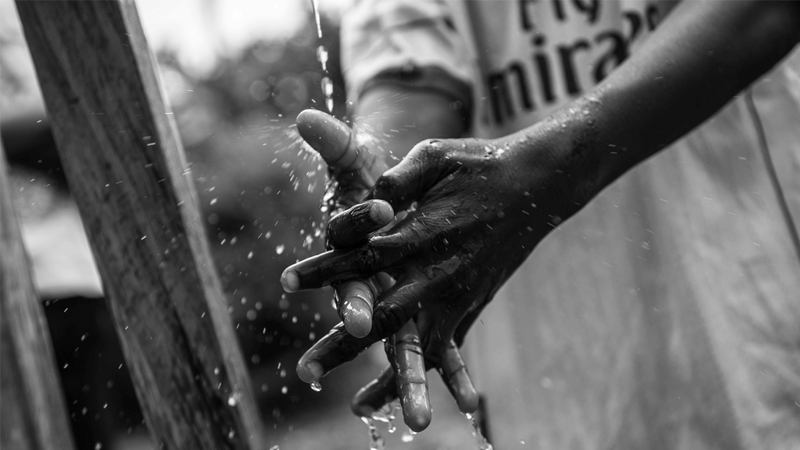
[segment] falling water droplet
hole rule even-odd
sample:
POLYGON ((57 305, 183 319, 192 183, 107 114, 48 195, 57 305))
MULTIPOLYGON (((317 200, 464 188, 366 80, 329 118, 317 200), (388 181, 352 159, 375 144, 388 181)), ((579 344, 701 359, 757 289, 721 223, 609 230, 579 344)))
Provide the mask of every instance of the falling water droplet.
POLYGON ((318 380, 317 382, 315 379, 310 385, 311 389, 316 392, 320 392, 322 389, 322 387, 318 380))
MULTIPOLYGON (((329 55, 326 48, 321 45, 317 49, 317 60, 321 63, 323 71, 327 72, 327 63, 329 55)), ((322 82, 322 86, 323 94, 326 90, 325 88, 326 82, 330 84, 330 80, 326 77, 323 77, 322 82)))
POLYGON ((370 439, 370 450, 385 450, 385 442, 383 438, 375 426, 372 420, 366 417, 361 417, 362 421, 368 426, 370 439))
POLYGON ((231 395, 233 396, 229 397, 227 402, 229 406, 233 407, 236 406, 237 402, 236 397, 235 395, 231 395))
POLYGON ((278 254, 279 255, 283 253, 285 249, 285 246, 283 245, 279 245, 275 248, 276 254, 278 254))
POLYGON ((493 446, 487 441, 481 430, 478 422, 473 414, 467 413, 466 412, 465 416, 471 424, 472 428, 472 433, 476 440, 477 445, 479 450, 493 450, 493 446))

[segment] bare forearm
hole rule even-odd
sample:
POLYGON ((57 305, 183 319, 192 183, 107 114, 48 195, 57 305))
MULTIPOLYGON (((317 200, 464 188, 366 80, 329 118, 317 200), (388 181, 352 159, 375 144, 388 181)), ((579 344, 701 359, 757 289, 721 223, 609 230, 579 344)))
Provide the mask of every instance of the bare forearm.
POLYGON ((461 110, 454 109, 452 100, 446 96, 430 90, 411 90, 388 85, 374 88, 364 94, 356 106, 354 121, 357 129, 366 130, 377 143, 372 147, 387 152, 389 165, 394 165, 401 159, 420 141, 431 138, 460 138, 466 131, 465 121, 461 110))
MULTIPOLYGON (((543 123, 515 135, 514 139, 523 139, 532 146, 545 142, 557 167, 565 173, 566 186, 579 186, 574 201, 584 203, 626 171, 693 129, 788 54, 800 39, 800 4, 790 1, 764 2, 732 1, 705 2, 687 1, 682 3, 638 52, 592 92, 543 123)), ((524 159, 539 152, 523 151, 518 156, 524 159)))

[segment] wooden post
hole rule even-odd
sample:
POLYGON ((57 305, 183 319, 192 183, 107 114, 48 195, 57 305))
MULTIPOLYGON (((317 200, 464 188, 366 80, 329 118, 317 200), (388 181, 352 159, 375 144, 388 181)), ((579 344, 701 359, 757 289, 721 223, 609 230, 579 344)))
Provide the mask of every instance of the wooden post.
POLYGON ((46 449, 51 450, 74 450, 65 403, 59 379, 43 308, 34 290, 27 255, 24 250, 11 196, 11 188, 7 175, 5 155, 0 144, 0 343, 2 347, 0 360, 0 397, 3 401, 0 410, 0 448, 20 450, 46 449))
POLYGON ((17 6, 35 66, 69 186, 77 202, 102 279, 109 304, 147 425, 158 448, 181 449, 265 448, 257 407, 201 224, 194 187, 169 107, 162 96, 156 70, 132 0, 114 1, 17 1, 17 6))

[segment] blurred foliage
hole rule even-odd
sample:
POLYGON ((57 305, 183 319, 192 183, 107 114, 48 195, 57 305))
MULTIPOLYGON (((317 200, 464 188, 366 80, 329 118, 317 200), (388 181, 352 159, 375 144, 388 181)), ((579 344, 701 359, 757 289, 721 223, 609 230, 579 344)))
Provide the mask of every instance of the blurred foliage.
POLYGON ((158 54, 164 84, 171 102, 194 178, 209 240, 244 354, 254 375, 254 385, 263 405, 269 405, 264 418, 282 422, 289 405, 313 401, 317 404, 326 397, 301 386, 293 371, 299 356, 339 320, 330 305, 332 292, 324 291, 284 295, 278 279, 285 266, 323 250, 319 233, 321 215, 318 208, 324 182, 324 165, 305 148, 295 130, 294 119, 301 110, 308 108, 325 109, 325 99, 321 89, 322 70, 317 58, 317 48, 321 43, 329 52, 329 74, 334 83, 334 114, 342 119, 345 112, 344 91, 339 65, 338 25, 322 17, 323 39, 318 40, 311 16, 308 27, 286 40, 254 43, 242 53, 221 60, 217 68, 206 78, 194 78, 168 53, 158 54), (286 385, 289 396, 280 392, 286 385))

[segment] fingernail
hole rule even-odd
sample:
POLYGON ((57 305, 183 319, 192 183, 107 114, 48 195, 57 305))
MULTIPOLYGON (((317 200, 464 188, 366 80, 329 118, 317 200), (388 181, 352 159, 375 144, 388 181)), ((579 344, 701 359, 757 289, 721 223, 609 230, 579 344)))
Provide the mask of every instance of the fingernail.
POLYGON ((284 290, 289 293, 296 292, 299 288, 299 279, 295 271, 294 271, 288 269, 283 272, 280 281, 284 290))
POLYGON ((404 417, 404 421, 409 428, 416 432, 422 431, 427 428, 431 421, 431 409, 429 399, 427 385, 419 383, 409 383, 402 387, 402 402, 404 417))
POLYGON ((346 330, 353 336, 358 338, 362 338, 368 335, 371 330, 372 320, 372 312, 369 303, 361 297, 352 297, 345 300, 344 317, 344 322, 346 330))
POLYGON ((297 118, 297 129, 301 136, 327 161, 335 161, 346 153, 346 147, 350 139, 350 130, 346 125, 327 114, 317 110, 305 110, 300 113, 297 118))
POLYGON ((376 200, 371 204, 370 217, 373 222, 381 224, 387 224, 391 222, 394 218, 394 212, 392 208, 388 202, 381 200, 376 200))
POLYGON ((309 361, 304 364, 299 364, 296 370, 298 377, 304 382, 310 384, 315 381, 318 381, 324 375, 324 371, 322 366, 319 362, 315 361, 309 361))

